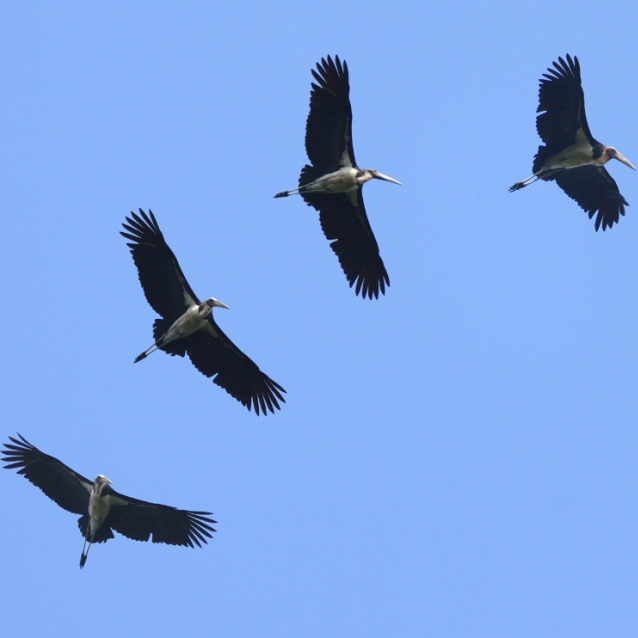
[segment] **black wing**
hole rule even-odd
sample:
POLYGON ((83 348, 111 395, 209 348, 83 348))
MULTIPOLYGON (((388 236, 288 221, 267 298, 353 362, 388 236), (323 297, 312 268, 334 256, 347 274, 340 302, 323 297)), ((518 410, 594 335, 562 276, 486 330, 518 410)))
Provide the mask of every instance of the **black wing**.
POLYGON ((602 231, 612 227, 614 223, 618 223, 620 215, 625 215, 624 207, 629 205, 621 194, 615 181, 604 167, 597 167, 593 165, 579 167, 560 171, 552 177, 566 194, 577 202, 580 207, 587 212, 590 219, 596 214, 595 229, 598 230, 602 223, 602 231))
POLYGON ((280 408, 278 401, 286 402, 282 394, 285 390, 261 371, 255 363, 232 343, 219 327, 210 315, 204 328, 181 340, 194 366, 207 377, 214 377, 213 381, 225 390, 249 410, 253 407, 258 416, 262 412, 266 414, 280 408))
POLYGON ((152 542, 192 547, 196 545, 201 548, 201 543, 207 544, 206 538, 213 538, 211 533, 216 531, 211 525, 217 522, 209 518, 210 512, 194 512, 177 509, 173 507, 151 503, 126 496, 119 493, 109 487, 103 494, 106 493, 126 503, 124 504, 114 503, 111 507, 108 515, 104 523, 104 527, 108 527, 131 539, 141 541, 148 541, 152 534, 152 542))
POLYGON ((178 318, 191 306, 199 301, 186 279, 173 252, 167 244, 151 210, 148 215, 140 208, 139 215, 131 213, 132 217, 126 217, 127 224, 122 224, 126 232, 119 233, 127 239, 132 240, 128 245, 138 271, 139 277, 146 299, 155 312, 172 323, 178 318))
POLYGON ((540 148, 534 164, 534 173, 552 155, 575 143, 577 132, 581 129, 592 145, 600 144, 591 136, 585 113, 584 95, 581 84, 580 66, 577 58, 567 55, 565 60, 559 57, 558 62, 553 63, 554 68, 548 68, 548 72, 540 79, 538 115, 536 124, 538 133, 548 148, 545 152, 540 148))
POLYGON ((75 514, 86 514, 88 510, 90 494, 93 486, 93 482, 80 475, 57 459, 40 451, 18 433, 19 440, 9 436, 11 443, 4 444, 2 461, 6 463, 5 469, 18 469, 18 473, 21 474, 57 504, 64 509, 75 514))
POLYGON ((318 84, 311 83, 310 111, 307 119, 305 143, 307 154, 314 168, 322 175, 337 171, 343 166, 342 160, 346 151, 349 164, 356 167, 351 136, 352 113, 349 98, 349 76, 346 61, 342 63, 337 55, 334 61, 328 55, 327 60, 323 58, 317 65, 317 71, 311 71, 318 84))
MULTIPOLYGON (((356 283, 355 291, 357 295, 361 292, 363 298, 378 298, 379 290, 385 295, 385 287, 390 285, 389 278, 379 252, 379 248, 368 220, 362 197, 362 188, 358 187, 357 192, 328 194, 301 192, 302 196, 306 202, 320 212, 320 220, 323 231, 328 240, 332 240, 331 247, 337 256, 351 288, 356 283)), ((312 167, 306 166, 304 172, 310 172, 312 167)))

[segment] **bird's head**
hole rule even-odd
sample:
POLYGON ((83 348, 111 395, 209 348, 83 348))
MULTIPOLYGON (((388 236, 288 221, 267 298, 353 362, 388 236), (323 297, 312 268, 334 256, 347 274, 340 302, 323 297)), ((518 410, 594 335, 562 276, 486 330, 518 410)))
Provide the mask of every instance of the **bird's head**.
POLYGON ((106 486, 112 484, 112 481, 103 475, 98 475, 94 481, 93 491, 99 496, 101 496, 103 491, 106 486))
POLYGON ((606 153, 609 159, 616 159, 627 166, 636 171, 636 168, 626 158, 613 147, 606 147, 606 153))
POLYGON ((209 298, 203 302, 200 306, 200 312, 202 316, 206 316, 211 312, 214 307, 218 307, 226 309, 230 309, 227 305, 220 301, 214 298, 209 298))
POLYGON ((374 169, 367 169, 372 179, 373 178, 378 179, 390 182, 396 184, 401 185, 400 182, 390 177, 385 175, 374 169))

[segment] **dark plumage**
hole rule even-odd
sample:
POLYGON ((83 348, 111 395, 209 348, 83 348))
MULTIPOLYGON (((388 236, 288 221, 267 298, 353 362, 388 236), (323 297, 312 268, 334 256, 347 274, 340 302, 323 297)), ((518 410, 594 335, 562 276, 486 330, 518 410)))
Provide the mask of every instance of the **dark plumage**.
POLYGON ((352 112, 349 97, 349 77, 347 64, 335 56, 334 60, 329 56, 320 62, 312 74, 318 84, 312 83, 309 114, 306 125, 305 147, 311 164, 302 169, 297 189, 277 193, 276 198, 299 193, 308 205, 318 210, 323 231, 337 257, 351 287, 356 284, 355 293, 371 299, 385 293, 385 285, 389 286, 389 278, 379 252, 379 248, 367 217, 362 196, 362 184, 374 178, 399 183, 373 169, 359 169, 356 164, 352 142, 352 112))
POLYGON ((579 62, 577 58, 567 55, 565 60, 560 57, 540 80, 537 131, 545 145, 540 147, 534 159, 532 176, 512 186, 510 192, 518 190, 540 179, 548 181, 554 180, 569 197, 573 199, 587 212, 590 219, 596 214, 595 228, 604 230, 618 222, 628 203, 620 193, 616 183, 604 166, 611 159, 616 159, 633 169, 633 165, 615 149, 601 144, 591 134, 586 117, 579 62))
POLYGON ((79 567, 84 565, 91 544, 105 542, 113 537, 113 530, 134 540, 168 544, 192 547, 207 543, 206 539, 212 537, 211 532, 217 531, 210 525, 217 522, 209 517, 211 513, 180 510, 173 507, 151 503, 120 494, 110 487, 111 481, 100 474, 94 481, 88 480, 55 458, 42 452, 18 434, 19 440, 9 436, 11 443, 4 443, 3 460, 6 469, 15 469, 58 505, 69 512, 80 515, 78 526, 86 541, 79 567))
POLYGON ((155 321, 153 327, 154 345, 136 358, 136 363, 158 348, 171 355, 188 356, 195 367, 207 377, 214 377, 213 382, 223 388, 249 410, 253 407, 257 415, 280 409, 278 401, 286 402, 282 395, 285 390, 261 371, 257 365, 233 344, 216 323, 212 315, 212 306, 227 307, 213 298, 200 302, 185 277, 174 254, 165 241, 154 216, 150 209, 148 215, 140 209, 140 214, 131 213, 123 226, 126 231, 120 233, 132 242, 128 243, 139 274, 139 279, 148 303, 162 318, 155 321))

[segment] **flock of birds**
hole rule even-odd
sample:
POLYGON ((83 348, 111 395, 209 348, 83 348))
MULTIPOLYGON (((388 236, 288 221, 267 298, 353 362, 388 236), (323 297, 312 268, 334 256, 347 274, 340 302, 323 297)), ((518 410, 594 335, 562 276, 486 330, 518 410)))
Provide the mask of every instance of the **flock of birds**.
MULTIPOLYGON (((372 178, 401 184, 374 169, 358 169, 354 156, 348 67, 345 61, 327 56, 314 69, 305 144, 310 164, 303 166, 297 188, 275 194, 276 198, 297 194, 319 212, 321 226, 350 284, 364 298, 377 298, 389 284, 389 279, 364 207, 361 187, 372 178)), ((213 317, 213 308, 229 308, 213 297, 201 301, 189 285, 151 210, 126 217, 121 234, 126 237, 147 302, 159 316, 153 324, 153 345, 134 359, 136 364, 158 349, 174 356, 188 356, 195 367, 248 409, 265 414, 280 408, 285 389, 269 377, 223 333, 213 317)), ((85 564, 90 546, 113 538, 113 530, 132 539, 200 548, 215 531, 210 512, 188 511, 127 497, 111 488, 111 480, 100 474, 91 482, 52 456, 40 451, 19 434, 3 449, 5 469, 15 469, 65 510, 80 515, 78 525, 84 539, 80 568, 85 564)), ((613 227, 628 204, 604 165, 613 158, 635 170, 634 166, 615 149, 593 139, 586 118, 578 58, 559 58, 540 80, 537 131, 543 142, 533 160, 533 175, 509 188, 512 193, 538 180, 553 181, 595 220, 595 229, 613 227)))

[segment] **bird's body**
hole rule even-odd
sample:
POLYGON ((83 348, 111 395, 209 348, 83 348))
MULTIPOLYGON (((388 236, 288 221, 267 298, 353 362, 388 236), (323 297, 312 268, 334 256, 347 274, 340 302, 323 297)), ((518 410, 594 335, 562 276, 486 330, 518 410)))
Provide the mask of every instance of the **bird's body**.
POLYGON ((167 332, 162 338, 163 343, 168 343, 173 340, 183 338, 202 328, 207 323, 207 318, 211 312, 215 304, 216 300, 211 298, 205 302, 194 304, 180 317, 173 323, 167 332))
POLYGON ((225 304, 211 297, 202 302, 198 299, 185 277, 174 254, 165 241, 153 214, 150 210, 148 215, 140 209, 140 215, 132 213, 123 226, 126 231, 120 233, 131 241, 128 245, 138 270, 140 282, 148 302, 161 317, 154 322, 153 329, 154 344, 136 358, 137 363, 159 348, 169 354, 183 357, 187 354, 196 368, 207 377, 214 377, 213 381, 249 409, 253 408, 257 414, 271 412, 280 407, 278 401, 286 402, 281 394, 286 391, 261 371, 256 364, 235 346, 219 327, 213 318, 212 311, 214 307, 229 308, 225 304))
POLYGON ((548 158, 539 169, 540 174, 556 169, 565 169, 588 165, 602 165, 602 155, 595 156, 591 143, 583 134, 581 128, 576 135, 576 141, 569 146, 548 158))
POLYGON ((228 309, 226 305, 213 298, 210 298, 204 302, 196 303, 189 307, 184 314, 179 317, 168 329, 164 334, 159 337, 153 345, 147 350, 139 355, 133 362, 136 363, 143 359, 155 350, 160 348, 176 340, 181 339, 190 335, 201 329, 205 329, 209 317, 212 311, 212 308, 216 306, 228 309))
POLYGON ((89 497, 88 512, 89 519, 87 528, 85 532, 85 544, 82 553, 80 563, 80 569, 84 566, 87 558, 89 549, 97 534, 107 518, 112 506, 125 506, 127 502, 114 495, 113 490, 107 489, 112 482, 103 475, 98 475, 94 481, 89 497))
POLYGON ((114 537, 113 530, 133 540, 147 541, 152 537, 152 542, 194 547, 205 543, 215 529, 210 526, 216 522, 208 517, 210 512, 193 512, 131 498, 117 492, 110 487, 112 481, 100 474, 92 482, 77 473, 57 459, 40 451, 19 435, 19 440, 9 436, 11 443, 4 443, 3 460, 6 469, 16 469, 64 510, 80 515, 78 526, 85 540, 80 561, 80 568, 84 566, 92 543, 102 543, 114 537))
POLYGON ((94 536, 105 520, 109 512, 112 505, 121 503, 117 502, 116 498, 104 488, 113 483, 103 475, 98 475, 94 481, 92 489, 90 494, 88 510, 89 516, 89 529, 91 536, 94 536))
POLYGON ((606 169, 604 165, 612 159, 616 159, 633 169, 633 165, 613 147, 603 145, 592 136, 586 118, 579 63, 577 58, 567 55, 565 60, 560 57, 540 80, 537 130, 545 145, 539 147, 533 163, 533 175, 511 187, 510 192, 519 190, 539 179, 547 181, 554 180, 568 196, 575 200, 588 214, 590 218, 597 214, 595 225, 597 231, 602 224, 603 230, 618 222, 628 204, 620 193, 616 183, 606 169))
POLYGON ((327 239, 334 240, 331 244, 351 287, 356 284, 355 292, 365 297, 378 298, 379 289, 383 295, 389 279, 365 210, 362 195, 362 185, 373 178, 399 184, 399 182, 373 169, 359 169, 356 164, 352 142, 352 114, 349 96, 349 78, 347 65, 336 56, 334 62, 329 55, 311 72, 318 84, 312 84, 310 112, 307 119, 305 144, 310 164, 302 169, 297 188, 275 194, 276 199, 299 193, 307 204, 319 211, 321 225, 327 239))
POLYGON ((359 169, 355 167, 346 166, 338 170, 324 175, 316 179, 297 188, 290 191, 284 191, 275 195, 275 198, 285 197, 294 194, 308 195, 314 193, 350 193, 356 191, 365 183, 374 178, 385 179, 394 183, 399 183, 382 175, 377 171, 373 169, 359 169))

